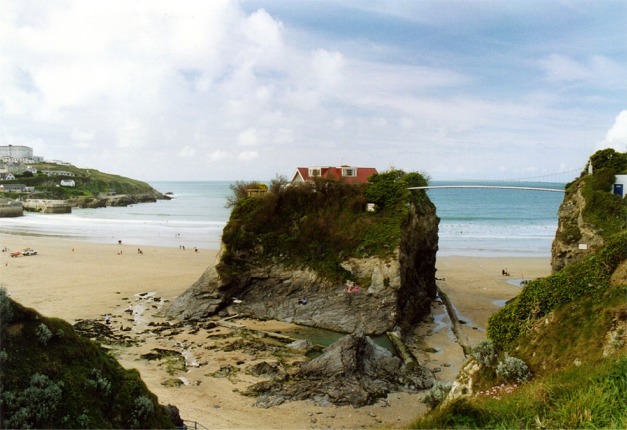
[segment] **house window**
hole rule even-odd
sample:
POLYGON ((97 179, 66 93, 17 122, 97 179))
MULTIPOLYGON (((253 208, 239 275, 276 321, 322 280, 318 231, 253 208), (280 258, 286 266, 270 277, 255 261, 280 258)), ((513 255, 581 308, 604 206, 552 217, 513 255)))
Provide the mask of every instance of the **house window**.
POLYGON ((321 175, 321 169, 319 168, 310 168, 309 171, 309 176, 312 177, 320 177, 321 175))
POLYGON ((343 168, 342 171, 342 176, 345 177, 353 177, 357 176, 356 171, 356 169, 350 168, 343 168))

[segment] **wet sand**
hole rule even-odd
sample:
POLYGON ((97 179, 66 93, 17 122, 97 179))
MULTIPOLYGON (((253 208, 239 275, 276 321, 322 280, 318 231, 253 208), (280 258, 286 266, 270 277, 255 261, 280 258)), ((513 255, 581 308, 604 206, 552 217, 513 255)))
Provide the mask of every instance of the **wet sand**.
MULTIPOLYGON (((404 427, 427 409, 420 401, 421 394, 394 393, 375 405, 357 409, 351 407, 319 406, 307 401, 291 402, 267 409, 252 406, 255 400, 240 393, 258 379, 246 373, 248 366, 273 357, 240 350, 226 351, 219 346, 239 336, 237 326, 244 324, 254 329, 287 332, 292 326, 279 322, 258 322, 247 320, 229 320, 233 324, 198 331, 190 327, 171 333, 153 334, 147 324, 167 322, 158 313, 164 301, 173 299, 187 289, 214 261, 216 250, 183 251, 177 248, 141 247, 143 254, 138 253, 136 245, 96 244, 37 237, 0 235, 0 248, 7 247, 12 251, 31 246, 39 252, 37 256, 11 258, 8 252, 0 254, 0 284, 10 292, 13 299, 50 317, 60 317, 72 323, 79 319, 103 320, 108 313, 114 330, 141 341, 136 347, 113 347, 113 353, 125 367, 138 369, 147 385, 163 402, 176 405, 185 419, 196 421, 208 428, 309 428, 404 427), (156 347, 177 350, 185 356, 188 366, 185 372, 169 372, 165 363, 141 359, 140 355, 151 351, 156 347), (236 371, 227 377, 209 376, 229 364, 236 371), (180 386, 162 385, 174 379, 180 381, 180 386)), ((484 258, 446 257, 437 260, 439 286, 451 299, 462 321, 462 333, 472 345, 485 338, 485 329, 488 318, 502 304, 520 291, 515 280, 547 276, 550 272, 549 258, 484 258), (502 276, 501 271, 507 267, 512 277, 502 276)), ((437 300, 432 307, 432 318, 419 326, 410 345, 420 362, 434 371, 439 380, 452 380, 465 360, 461 348, 452 335, 449 320, 442 304, 437 300)))

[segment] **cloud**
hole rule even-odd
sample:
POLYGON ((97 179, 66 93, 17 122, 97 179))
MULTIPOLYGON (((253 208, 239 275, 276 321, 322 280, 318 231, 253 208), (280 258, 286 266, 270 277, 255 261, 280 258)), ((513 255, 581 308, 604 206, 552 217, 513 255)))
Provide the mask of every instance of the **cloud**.
MULTIPOLYGON (((625 100, 623 48, 606 49, 583 27, 576 27, 577 41, 588 40, 586 52, 577 52, 579 44, 568 44, 576 29, 547 22, 541 36, 555 36, 561 43, 540 44, 521 41, 523 36, 495 25, 500 16, 514 22, 530 15, 541 16, 543 7, 511 7, 503 3, 455 3, 443 13, 440 3, 426 1, 401 7, 394 2, 324 2, 324 8, 297 1, 281 8, 280 2, 257 0, 176 0, 86 2, 79 0, 43 3, 27 0, 0 3, 2 68, 0 75, 0 135, 3 143, 32 145, 37 155, 143 179, 238 179, 242 173, 258 179, 291 172, 296 165, 349 163, 384 168, 388 165, 430 172, 432 177, 462 175, 488 177, 532 168, 550 170, 557 161, 576 164, 588 157, 587 151, 608 130, 603 127, 625 100), (356 12, 340 20, 329 18, 346 9, 356 12)), ((545 21, 533 21, 536 30, 545 21)))
POLYGON ((238 160, 243 161, 252 161, 258 158, 258 152, 256 151, 243 151, 238 154, 238 160))
POLYGON ((627 67, 603 55, 594 55, 581 60, 577 60, 569 56, 561 54, 553 54, 538 61, 541 68, 545 71, 547 80, 554 82, 569 82, 586 81, 596 86, 603 87, 622 84, 627 74, 627 67))
POLYGON ((187 158, 194 157, 196 154, 196 149, 187 145, 183 147, 178 151, 177 155, 182 158, 187 158))
POLYGON ((627 152, 627 110, 622 110, 617 116, 612 127, 607 132, 605 139, 597 144, 596 149, 598 150, 607 148, 611 148, 621 152, 627 152))
POLYGON ((240 146, 255 146, 258 144, 259 140, 257 132, 255 129, 248 129, 238 134, 237 143, 240 146))

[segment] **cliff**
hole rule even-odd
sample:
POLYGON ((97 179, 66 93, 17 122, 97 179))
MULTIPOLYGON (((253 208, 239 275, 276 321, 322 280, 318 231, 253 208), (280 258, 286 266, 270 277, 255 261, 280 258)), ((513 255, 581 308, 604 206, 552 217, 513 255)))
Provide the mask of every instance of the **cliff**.
POLYGON ((272 187, 268 195, 239 199, 223 234, 223 243, 215 266, 210 266, 197 282, 169 306, 168 315, 183 319, 202 319, 218 314, 243 314, 262 319, 275 319, 347 333, 379 334, 392 330, 409 328, 429 313, 431 302, 435 296, 435 256, 437 249, 439 219, 435 216, 435 208, 423 191, 413 196, 406 189, 409 185, 405 173, 395 172, 388 177, 383 173, 364 188, 326 181, 297 187, 272 187), (395 193, 380 193, 388 200, 377 200, 376 192, 390 186, 398 192, 396 199, 389 198, 395 193), (372 213, 366 212, 366 203, 376 199, 378 210, 372 213))
POLYGON ((0 428, 175 428, 175 423, 181 423, 176 407, 160 405, 155 395, 148 390, 136 370, 126 370, 103 348, 89 340, 78 335, 70 324, 60 319, 48 318, 11 300, 4 288, 0 288, 0 428))
POLYGON ((627 228, 627 204, 625 199, 611 193, 612 187, 616 174, 627 173, 627 155, 623 153, 618 153, 611 149, 596 152, 590 159, 592 166, 592 172, 586 171, 581 174, 579 178, 567 185, 565 198, 558 211, 558 228, 552 246, 552 272, 557 272, 569 264, 595 252, 602 247, 610 236, 627 228))
POLYGON ((627 428, 627 417, 624 406, 627 390, 627 206, 625 199, 611 193, 615 175, 627 173, 627 154, 605 149, 591 156, 592 172, 587 170, 565 188, 567 192, 559 211, 559 225, 553 245, 553 275, 528 282, 518 295, 490 317, 487 329, 488 339, 472 348, 470 359, 464 366, 450 389, 438 384, 430 391, 428 398, 435 410, 412 424, 411 428, 532 428, 627 428))

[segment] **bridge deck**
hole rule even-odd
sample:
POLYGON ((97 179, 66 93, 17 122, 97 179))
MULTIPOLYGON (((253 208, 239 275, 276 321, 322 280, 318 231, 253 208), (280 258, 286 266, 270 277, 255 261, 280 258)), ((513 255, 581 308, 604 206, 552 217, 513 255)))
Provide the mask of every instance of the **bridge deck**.
POLYGON ((530 187, 517 186, 477 185, 442 185, 438 186, 433 186, 411 187, 408 189, 413 190, 439 189, 456 188, 468 188, 491 189, 503 189, 526 190, 536 191, 557 192, 563 193, 566 191, 563 189, 552 188, 530 187))

